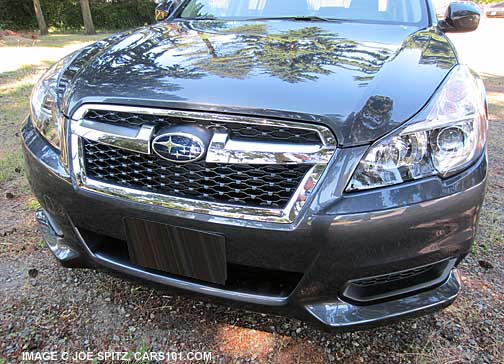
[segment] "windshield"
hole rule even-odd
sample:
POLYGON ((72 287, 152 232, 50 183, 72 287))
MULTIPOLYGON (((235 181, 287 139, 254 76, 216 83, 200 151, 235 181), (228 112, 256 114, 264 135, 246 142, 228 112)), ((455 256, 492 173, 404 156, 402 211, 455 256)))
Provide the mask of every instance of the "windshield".
POLYGON ((180 17, 194 19, 243 19, 295 17, 300 18, 304 17, 311 18, 317 17, 321 20, 336 20, 404 23, 418 23, 423 19, 425 0, 287 0, 189 0, 184 4, 180 17))

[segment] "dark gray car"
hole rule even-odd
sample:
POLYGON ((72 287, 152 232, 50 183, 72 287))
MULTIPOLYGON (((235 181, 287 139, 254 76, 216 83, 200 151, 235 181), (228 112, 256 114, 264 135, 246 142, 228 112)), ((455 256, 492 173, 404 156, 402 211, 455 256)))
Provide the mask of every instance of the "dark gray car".
POLYGON ((444 33, 476 30, 480 12, 470 4, 453 3, 448 10, 446 19, 438 23, 431 2, 422 0, 289 1, 191 0, 161 3, 157 11, 158 24, 113 36, 77 51, 54 65, 33 89, 31 108, 22 132, 31 186, 43 209, 36 214, 49 248, 65 267, 104 268, 166 287, 208 296, 251 309, 289 315, 335 328, 359 328, 449 305, 462 289, 456 267, 471 248, 484 195, 487 169, 486 148, 487 115, 485 93, 480 78, 458 61, 456 52, 444 33))

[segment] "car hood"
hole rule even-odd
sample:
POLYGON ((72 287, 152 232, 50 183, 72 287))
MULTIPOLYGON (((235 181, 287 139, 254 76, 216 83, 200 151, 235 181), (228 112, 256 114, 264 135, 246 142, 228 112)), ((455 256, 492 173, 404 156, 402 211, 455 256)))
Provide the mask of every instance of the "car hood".
POLYGON ((409 119, 423 107, 457 61, 449 40, 434 29, 421 29, 411 26, 352 23, 277 21, 252 22, 206 21, 177 21, 170 23, 161 23, 117 36, 91 46, 74 62, 79 64, 77 76, 70 83, 64 98, 63 111, 69 116, 83 103, 108 103, 199 110, 256 115, 325 124, 333 130, 340 145, 357 145, 372 142, 409 119))

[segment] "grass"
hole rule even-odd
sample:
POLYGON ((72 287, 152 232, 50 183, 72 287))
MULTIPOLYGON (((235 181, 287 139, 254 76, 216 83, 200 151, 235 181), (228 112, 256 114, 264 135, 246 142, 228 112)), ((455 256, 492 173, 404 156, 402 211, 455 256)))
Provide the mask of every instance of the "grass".
POLYGON ((498 245, 502 245, 504 241, 504 233, 502 229, 504 225, 504 216, 501 211, 494 210, 484 209, 481 214, 479 224, 481 230, 484 231, 485 239, 486 243, 498 245))
POLYGON ((30 198, 29 200, 28 198, 27 204, 26 202, 28 208, 35 211, 39 209, 40 208, 40 204, 38 200, 34 198, 30 198))
POLYGON ((42 239, 38 240, 38 241, 36 245, 37 248, 41 250, 46 248, 46 244, 44 240, 42 239))
POLYGON ((140 345, 136 350, 132 351, 130 350, 128 353, 128 361, 135 364, 148 364, 152 361, 144 359, 142 359, 149 356, 149 347, 146 343, 145 341, 142 341, 140 345), (136 359, 139 358, 141 359, 136 359))
POLYGON ((34 65, 24 65, 19 68, 19 69, 15 71, 7 72, 0 73, 0 84, 2 87, 0 90, 2 92, 9 87, 9 82, 10 82, 21 79, 21 78, 25 77, 33 72, 34 65))
POLYGON ((26 65, 15 71, 7 72, 0 74, 0 130, 7 128, 11 129, 13 125, 19 125, 23 117, 28 111, 30 93, 39 75, 49 66, 49 62, 43 62, 42 64, 34 65, 26 65))
POLYGON ((496 75, 488 74, 482 74, 482 78, 484 81, 487 92, 487 99, 489 107, 490 120, 504 120, 504 77, 496 75))
POLYGON ((0 158, 0 184, 11 180, 18 176, 24 169, 24 163, 21 151, 17 150, 16 152, 6 154, 4 157, 0 158))
POLYGON ((46 65, 43 64, 39 65, 23 66, 17 71, 0 74, 0 163, 0 184, 15 179, 19 174, 24 175, 24 164, 20 146, 19 132, 23 118, 29 109, 29 97, 33 86, 36 81, 37 76, 42 72, 46 65))
POLYGON ((501 211, 494 210, 487 207, 482 209, 478 227, 478 236, 471 248, 471 253, 478 256, 491 254, 493 250, 501 249, 504 243, 504 232, 502 228, 504 225, 504 216, 501 211))
POLYGON ((24 37, 20 36, 5 37, 3 41, 0 43, 0 47, 46 47, 61 48, 72 45, 76 45, 84 43, 91 43, 104 38, 110 35, 109 33, 100 33, 96 35, 91 35, 87 36, 82 34, 63 34, 53 33, 47 36, 39 36, 37 40, 32 40, 30 35, 24 37))
MULTIPOLYGON (((0 73, 0 185, 11 181, 25 194, 29 195, 29 190, 26 186, 24 175, 24 164, 20 146, 21 144, 19 136, 22 121, 29 110, 29 100, 32 89, 37 80, 48 67, 54 62, 43 60, 34 64, 21 66, 13 71, 0 73), (13 181, 19 176, 19 182, 13 181)), ((53 34, 40 39, 36 46, 41 47, 65 47, 69 45, 84 45, 102 38, 107 35, 101 34, 94 36, 84 36, 80 34, 53 34)), ((9 46, 9 39, 2 46, 9 46)), ((37 47, 33 47, 34 55, 37 51, 37 47)))

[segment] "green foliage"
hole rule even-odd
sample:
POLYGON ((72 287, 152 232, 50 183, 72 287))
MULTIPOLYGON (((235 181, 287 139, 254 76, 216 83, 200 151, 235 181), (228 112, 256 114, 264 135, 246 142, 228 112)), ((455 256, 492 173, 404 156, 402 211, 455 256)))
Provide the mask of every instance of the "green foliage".
MULTIPOLYGON (((115 30, 135 27, 154 22, 154 12, 156 4, 153 0, 91 0, 90 4, 94 22, 96 28, 100 29, 115 30)), ((41 6, 47 23, 50 28, 54 28, 58 30, 81 30, 83 26, 83 22, 79 0, 41 0, 41 6)), ((37 29, 37 24, 34 12, 32 0, 0 0, 0 29, 21 30, 33 30, 37 29)))
POLYGON ((0 0, 0 29, 9 29, 13 30, 24 29, 35 29, 37 25, 32 0, 0 0))
POLYGON ((154 1, 148 0, 123 1, 119 0, 112 1, 91 1, 91 7, 96 28, 97 27, 107 29, 123 29, 135 27, 154 22, 155 5, 154 1))
POLYGON ((61 0, 57 1, 51 0, 41 0, 41 6, 49 27, 65 30, 74 29, 80 29, 82 22, 82 18, 80 4, 78 0, 61 0))
POLYGON ((502 2, 504 0, 478 0, 475 2, 479 3, 484 4, 489 4, 502 2))

